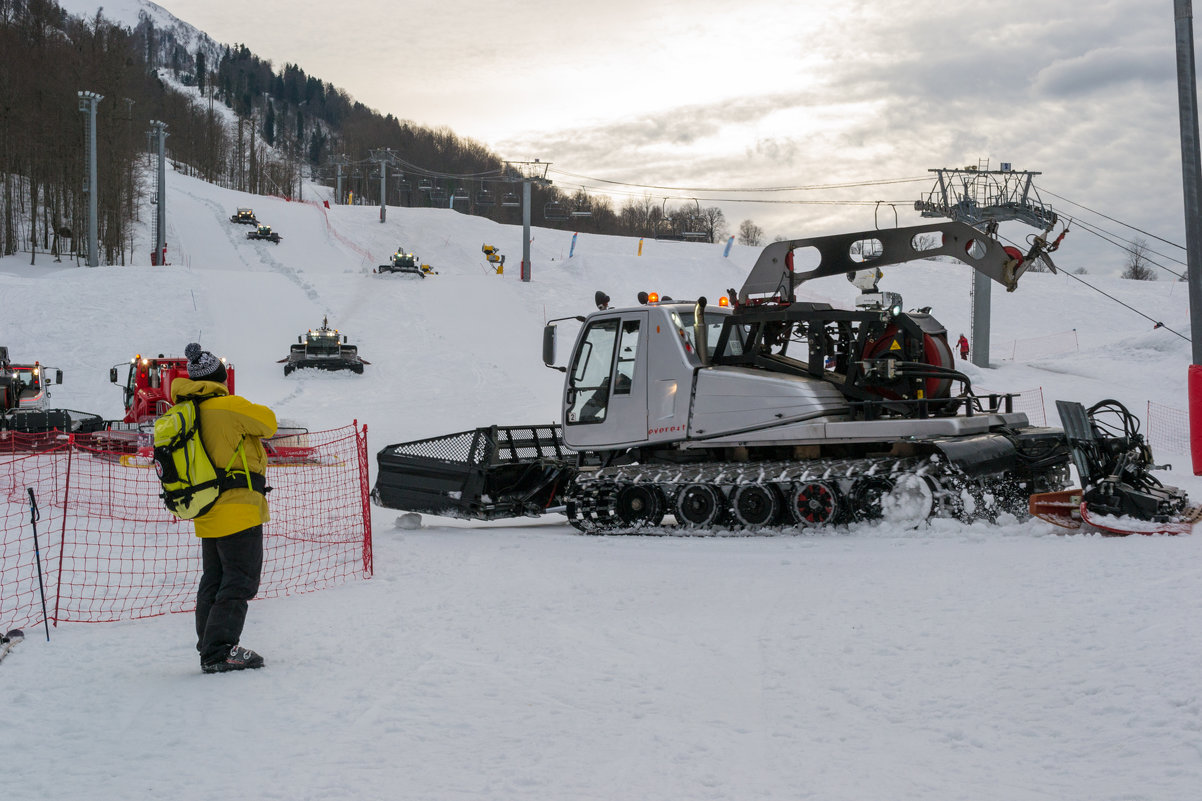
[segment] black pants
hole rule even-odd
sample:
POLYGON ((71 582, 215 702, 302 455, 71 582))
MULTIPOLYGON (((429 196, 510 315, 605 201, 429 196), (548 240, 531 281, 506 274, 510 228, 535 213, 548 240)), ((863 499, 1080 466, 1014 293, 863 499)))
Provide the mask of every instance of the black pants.
POLYGON ((263 558, 263 526, 256 526, 228 536, 201 539, 203 570, 197 594, 196 615, 197 649, 200 653, 202 665, 223 660, 231 648, 239 643, 247 612, 248 602, 258 592, 263 558))

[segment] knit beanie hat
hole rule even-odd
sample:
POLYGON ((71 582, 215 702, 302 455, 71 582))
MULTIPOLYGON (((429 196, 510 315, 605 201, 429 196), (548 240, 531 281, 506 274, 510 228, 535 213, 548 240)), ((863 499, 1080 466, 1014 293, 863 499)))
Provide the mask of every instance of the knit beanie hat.
POLYGON ((224 383, 227 377, 225 366, 211 352, 203 350, 199 343, 189 343, 185 349, 185 354, 188 360, 188 375, 191 380, 207 380, 224 383))

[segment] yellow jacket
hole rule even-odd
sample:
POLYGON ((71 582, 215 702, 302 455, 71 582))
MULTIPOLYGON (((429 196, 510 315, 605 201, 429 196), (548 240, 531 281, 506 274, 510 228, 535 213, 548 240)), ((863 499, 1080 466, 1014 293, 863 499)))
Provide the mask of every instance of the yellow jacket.
MULTIPOLYGON (((224 383, 180 377, 173 380, 171 387, 172 402, 182 396, 197 396, 209 399, 199 406, 200 424, 202 442, 213 464, 222 469, 234 459, 233 468, 242 469, 242 456, 235 457, 239 444, 243 445, 247 466, 251 472, 265 475, 268 458, 260 438, 273 436, 277 429, 277 419, 272 409, 229 394, 224 383)), ((194 520, 196 536, 205 538, 227 536, 269 521, 270 515, 265 496, 248 488, 234 488, 222 492, 212 509, 194 520)))

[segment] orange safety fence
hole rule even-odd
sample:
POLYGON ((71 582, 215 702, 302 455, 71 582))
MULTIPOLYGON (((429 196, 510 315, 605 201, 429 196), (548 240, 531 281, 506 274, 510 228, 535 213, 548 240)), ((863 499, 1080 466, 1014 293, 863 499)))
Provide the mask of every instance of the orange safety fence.
MULTIPOLYGON (((160 485, 143 441, 140 449, 136 432, 22 435, 5 432, 0 440, 0 631, 37 626, 43 622, 102 622, 133 619, 193 610, 201 568, 200 550, 191 523, 170 516, 159 497, 160 485)), ((258 598, 271 598, 312 591, 373 575, 366 426, 354 425, 323 432, 299 431, 268 440, 271 521, 265 525, 264 567, 258 598)))

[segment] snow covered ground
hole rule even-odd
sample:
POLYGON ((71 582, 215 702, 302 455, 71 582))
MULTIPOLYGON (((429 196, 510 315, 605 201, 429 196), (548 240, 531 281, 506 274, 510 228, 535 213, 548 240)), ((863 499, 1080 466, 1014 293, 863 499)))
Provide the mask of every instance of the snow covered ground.
MULTIPOLYGON (((4 797, 26 799, 529 799, 891 799, 1193 801, 1202 787, 1202 538, 1063 536, 1039 521, 965 525, 942 521, 914 531, 864 524, 819 534, 748 537, 585 537, 557 517, 488 525, 427 518, 419 529, 399 528, 397 511, 374 508, 375 578, 324 592, 252 603, 244 643, 266 655, 266 670, 219 676, 200 675, 187 614, 124 623, 60 625, 47 643, 37 628, 0 667, 7 712, 0 719, 4 797)), ((167 202, 171 267, 80 267, 26 254, 0 259, 0 340, 14 356, 65 370, 52 404, 118 417, 121 392, 108 383, 108 367, 139 353, 179 354, 191 339, 236 363, 238 392, 316 430, 365 421, 373 454, 387 443, 493 424, 557 420, 561 374, 542 367, 539 342, 544 319, 589 312, 597 288, 624 304, 642 289, 687 298, 740 286, 759 249, 645 241, 581 235, 570 259, 571 233, 534 229, 532 283, 518 281, 522 230, 443 210, 389 209, 385 225, 371 207, 331 207, 246 196, 171 174, 167 202), (282 373, 288 345, 327 315, 371 363, 363 375, 282 373), (401 244, 441 273, 425 280, 371 272, 401 244), (226 217, 246 205, 285 237, 279 245, 249 241, 226 217), (507 256, 505 275, 495 275, 479 249, 488 242, 507 256)), ((1189 344, 1065 276, 1030 274, 1013 295, 994 289, 994 368, 964 368, 978 385, 994 390, 1042 390, 1049 422, 1056 425, 1053 400, 1118 398, 1142 417, 1148 401, 1184 410, 1189 344)), ((926 263, 887 270, 882 288, 903 293, 908 308, 930 305, 954 337, 968 329, 969 270, 960 264, 926 263)), ((1187 287, 1085 276, 1105 290, 1188 336, 1187 287)), ((848 304, 855 288, 834 278, 815 285, 816 298, 848 304)), ((1159 452, 1182 469, 1163 476, 1202 497, 1184 455, 1159 452)))

